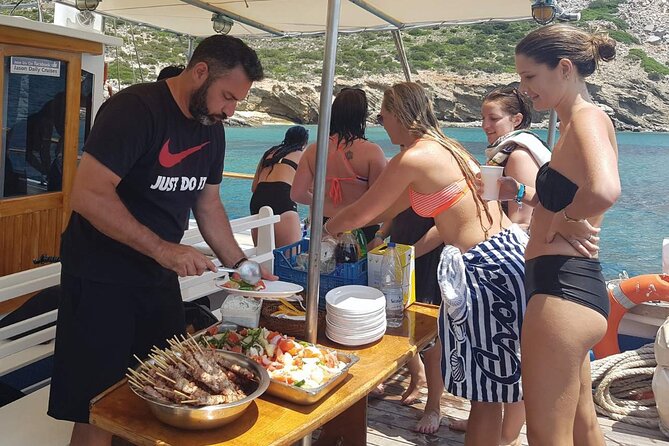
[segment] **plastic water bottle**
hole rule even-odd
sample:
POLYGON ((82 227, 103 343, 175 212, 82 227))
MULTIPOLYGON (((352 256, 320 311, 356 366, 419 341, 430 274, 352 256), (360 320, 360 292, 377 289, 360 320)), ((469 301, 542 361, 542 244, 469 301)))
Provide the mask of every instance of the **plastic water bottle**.
POLYGON ((394 328, 401 326, 403 317, 403 299, 402 276, 402 267, 400 258, 395 243, 389 242, 386 250, 383 255, 381 266, 381 290, 386 298, 386 311, 387 327, 394 328))

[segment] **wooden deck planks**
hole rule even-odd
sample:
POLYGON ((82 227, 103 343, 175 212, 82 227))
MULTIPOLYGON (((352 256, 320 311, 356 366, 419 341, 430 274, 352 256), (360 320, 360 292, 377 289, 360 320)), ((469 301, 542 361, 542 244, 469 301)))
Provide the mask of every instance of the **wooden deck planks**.
MULTIPOLYGON (((387 382, 385 395, 381 397, 370 397, 370 406, 368 412, 368 446, 404 446, 408 445, 427 446, 442 444, 457 446, 464 444, 464 433, 450 431, 447 426, 449 419, 467 419, 469 406, 468 401, 449 395, 442 396, 442 426, 435 435, 426 435, 413 432, 413 428, 422 414, 425 404, 426 395, 423 396, 422 401, 411 406, 403 406, 399 403, 402 393, 408 383, 408 371, 403 370, 387 382)), ((600 425, 604 433, 607 445, 624 446, 669 446, 669 440, 659 430, 640 427, 616 421, 603 417, 599 417, 600 425)), ((528 446, 524 427, 521 436, 521 445, 528 446)))

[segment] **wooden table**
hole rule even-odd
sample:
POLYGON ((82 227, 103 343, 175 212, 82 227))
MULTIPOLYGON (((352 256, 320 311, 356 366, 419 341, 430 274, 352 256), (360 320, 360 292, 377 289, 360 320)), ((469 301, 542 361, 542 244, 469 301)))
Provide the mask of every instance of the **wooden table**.
POLYGON ((162 423, 153 416, 145 402, 132 393, 126 381, 120 382, 92 401, 90 417, 90 423, 138 445, 227 445, 232 444, 241 446, 274 445, 288 445, 304 437, 329 422, 327 432, 339 432, 347 435, 344 444, 353 446, 366 444, 366 421, 367 395, 380 383, 390 376, 436 336, 438 307, 424 304, 414 304, 406 310, 402 327, 388 330, 382 340, 359 349, 343 347, 321 338, 321 343, 341 350, 354 352, 361 360, 350 369, 350 375, 333 391, 316 404, 305 406, 296 405, 268 395, 255 400, 238 420, 229 425, 207 431, 190 431, 175 428, 162 423), (335 426, 343 426, 347 428, 341 431, 335 426))

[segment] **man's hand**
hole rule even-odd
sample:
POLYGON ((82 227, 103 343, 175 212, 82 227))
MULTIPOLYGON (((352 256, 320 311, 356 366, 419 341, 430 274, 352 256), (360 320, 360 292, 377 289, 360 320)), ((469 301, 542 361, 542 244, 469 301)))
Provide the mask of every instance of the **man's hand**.
POLYGON ((216 271, 217 267, 209 258, 191 246, 166 242, 164 242, 159 249, 157 254, 154 258, 160 265, 175 272, 181 277, 201 275, 207 270, 216 271))
POLYGON ((268 271, 261 265, 260 267, 261 271, 261 275, 264 280, 275 281, 279 279, 279 277, 273 274, 268 271))

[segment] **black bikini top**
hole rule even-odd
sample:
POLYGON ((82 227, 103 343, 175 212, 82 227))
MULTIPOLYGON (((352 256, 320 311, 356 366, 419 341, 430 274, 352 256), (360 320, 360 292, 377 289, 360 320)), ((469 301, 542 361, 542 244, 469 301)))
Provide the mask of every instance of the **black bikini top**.
POLYGON ((277 164, 284 164, 289 166, 296 170, 297 170, 298 166, 299 165, 295 162, 291 160, 286 158, 282 158, 277 164))
POLYGON ((572 202, 579 187, 559 172, 553 169, 546 162, 538 171, 536 179, 536 191, 539 201, 544 208, 552 212, 559 212, 572 202))

